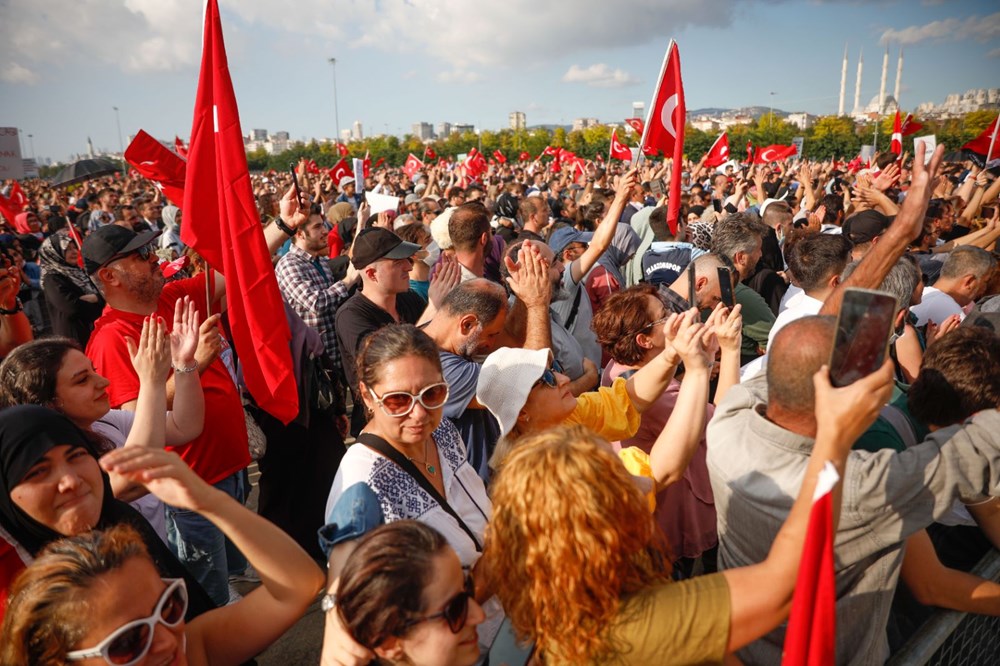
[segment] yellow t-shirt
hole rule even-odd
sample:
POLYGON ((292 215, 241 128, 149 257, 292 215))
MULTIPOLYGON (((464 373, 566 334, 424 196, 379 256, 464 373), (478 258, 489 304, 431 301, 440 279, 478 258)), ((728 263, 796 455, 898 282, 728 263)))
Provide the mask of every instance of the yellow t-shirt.
MULTIPOLYGON (((724 658, 728 641, 731 611, 728 584, 722 574, 713 574, 677 582, 667 582, 639 592, 624 602, 611 628, 613 644, 622 646, 621 652, 602 659, 601 664, 646 666, 653 665, 673 666, 688 665, 721 664, 724 658)), ((555 664, 562 663, 557 658, 545 662, 555 664)))

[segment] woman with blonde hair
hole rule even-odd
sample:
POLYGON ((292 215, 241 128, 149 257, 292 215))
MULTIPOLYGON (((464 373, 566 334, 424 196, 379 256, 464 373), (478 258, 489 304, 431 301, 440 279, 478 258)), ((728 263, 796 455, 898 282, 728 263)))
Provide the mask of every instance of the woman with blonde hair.
MULTIPOLYGON (((787 616, 803 545, 811 502, 821 469, 829 460, 841 475, 851 445, 875 418, 891 391, 891 362, 872 375, 840 390, 830 386, 825 366, 815 376, 818 434, 798 498, 764 563, 672 583, 666 551, 643 497, 607 443, 581 426, 560 427, 524 438, 508 457, 493 487, 493 516, 488 528, 483 564, 508 616, 520 637, 534 642, 547 663, 695 664, 714 663, 778 625, 787 616)), ((840 505, 840 484, 833 489, 834 530, 840 505)))

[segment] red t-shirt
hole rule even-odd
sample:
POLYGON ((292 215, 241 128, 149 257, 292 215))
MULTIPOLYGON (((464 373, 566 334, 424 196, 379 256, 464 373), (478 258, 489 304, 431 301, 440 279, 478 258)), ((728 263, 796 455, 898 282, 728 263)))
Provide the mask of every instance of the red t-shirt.
POLYGON ((2 623, 7 603, 9 589, 19 573, 26 568, 26 564, 11 541, 4 535, 0 533, 0 623, 2 623))
MULTIPOLYGON (((206 482, 213 484, 246 467, 250 463, 245 418, 240 396, 229 372, 221 359, 216 359, 200 377, 205 401, 205 422, 202 434, 187 444, 169 448, 177 453, 206 482)), ((97 371, 111 382, 108 388, 111 406, 116 408, 138 397, 139 380, 129 357, 125 337, 139 341, 144 315, 119 311, 107 306, 96 324, 85 351, 97 371)), ((176 299, 186 295, 193 300, 202 320, 206 317, 205 277, 203 272, 197 277, 166 283, 158 302, 157 312, 171 329, 176 299)))

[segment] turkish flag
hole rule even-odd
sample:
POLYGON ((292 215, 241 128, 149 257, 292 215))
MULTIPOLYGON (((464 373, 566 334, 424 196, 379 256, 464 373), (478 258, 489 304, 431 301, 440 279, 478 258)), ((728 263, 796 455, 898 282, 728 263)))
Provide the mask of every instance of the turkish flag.
POLYGON ((345 145, 341 143, 337 143, 338 156, 342 157, 346 157, 349 153, 348 149, 345 145))
POLYGON ((21 212, 30 205, 30 201, 18 182, 15 179, 10 189, 9 200, 19 213, 21 212))
POLYGON ((901 123, 899 111, 897 110, 894 118, 893 131, 891 137, 890 151, 894 153, 898 156, 901 156, 903 151, 902 146, 902 142, 901 123))
POLYGON ((998 129, 1000 129, 1000 116, 998 116, 979 136, 963 145, 962 149, 972 152, 984 157, 984 163, 988 168, 992 168, 989 162, 1000 157, 1000 142, 997 142, 998 129))
POLYGON ((186 148, 183 142, 179 137, 175 135, 175 140, 174 144, 177 155, 183 158, 186 158, 188 153, 188 148, 186 148))
POLYGON ((426 159, 433 160, 437 159, 437 155, 434 149, 430 146, 426 146, 424 153, 424 156, 426 159))
POLYGON ((374 166, 377 168, 381 166, 385 161, 385 157, 379 157, 374 166))
POLYGON ((839 475, 831 463, 827 462, 818 478, 801 558, 784 645, 783 666, 829 666, 835 663, 836 613, 836 591, 834 562, 833 501, 832 490, 839 481, 839 475))
POLYGON ((410 153, 407 158, 403 167, 404 172, 411 181, 417 172, 424 167, 424 163, 411 153, 410 153))
POLYGON ((923 125, 914 121, 912 114, 908 114, 902 124, 901 129, 901 133, 903 137, 911 135, 923 129, 923 125))
POLYGON ((848 163, 847 168, 852 173, 859 171, 862 167, 862 163, 860 155, 858 155, 848 163))
POLYGON ((507 161, 507 159, 503 153, 498 149, 493 152, 494 158, 501 164, 505 164, 507 161))
POLYGON ((531 156, 529 155, 531 154, 526 151, 522 151, 519 156, 519 161, 523 162, 529 160, 531 156))
MULTIPOLYGON (((80 235, 79 230, 74 222, 68 222, 66 228, 68 233, 72 240, 76 243, 78 250, 82 249, 82 239, 80 235)), ((76 262, 79 268, 85 268, 84 259, 81 251, 78 255, 76 262)))
POLYGON ((729 160, 729 146, 727 133, 724 131, 713 144, 705 157, 704 166, 709 167, 718 167, 725 163, 729 160))
POLYGON ((611 159, 618 159, 624 161, 631 161, 632 157, 631 150, 617 139, 616 130, 613 130, 610 141, 610 145, 609 154, 611 159))
POLYGON ((757 150, 756 156, 753 162, 755 164, 766 164, 772 162, 781 161, 794 156, 797 151, 795 145, 787 146, 775 144, 757 150))
POLYGON ((557 157, 559 160, 564 162, 569 161, 576 157, 574 153, 565 149, 560 147, 558 150, 557 157))
POLYGON ((311 159, 306 161, 306 169, 307 173, 314 174, 320 174, 320 169, 315 161, 311 159))
POLYGON ((665 155, 672 156, 673 163, 668 200, 667 222, 672 234, 676 233, 680 208, 680 196, 686 111, 678 47, 672 39, 665 55, 659 78, 640 143, 643 151, 647 155, 662 151, 665 155))
POLYGON ((142 176, 152 181, 165 197, 176 205, 183 205, 187 163, 179 156, 162 145, 159 141, 140 129, 122 156, 142 176))
POLYGON ((291 338, 282 302, 251 186, 236 100, 229 72, 217 0, 206 0, 203 52, 195 104, 186 174, 181 236, 184 243, 194 248, 210 266, 225 276, 229 321, 236 350, 242 363, 245 384, 261 409, 287 424, 299 413, 298 394, 289 345, 291 338))
POLYGON ((483 155, 473 146, 470 150, 464 164, 467 173, 470 178, 476 178, 488 169, 487 161, 483 155))
POLYGON ((0 195, 0 214, 2 214, 9 226, 14 226, 16 216, 19 212, 11 200, 1 194, 0 195))
POLYGON ((555 147, 550 145, 545 148, 541 154, 541 156, 547 156, 556 157, 559 153, 559 149, 555 147))
POLYGON ((341 158, 335 165, 328 170, 329 173, 335 184, 339 185, 341 179, 348 176, 353 177, 353 172, 350 164, 348 164, 346 158, 341 158))
POLYGON ((640 118, 627 118, 624 122, 641 135, 644 129, 644 121, 640 118))
POLYGON ((561 169, 561 165, 559 160, 557 156, 550 164, 550 171, 556 174, 560 173, 561 169))
MULTIPOLYGON (((370 155, 367 149, 365 155, 362 162, 363 168, 363 174, 364 178, 370 177, 371 173, 371 167, 372 167, 370 155)), ((330 256, 336 256, 335 254, 330 256)))

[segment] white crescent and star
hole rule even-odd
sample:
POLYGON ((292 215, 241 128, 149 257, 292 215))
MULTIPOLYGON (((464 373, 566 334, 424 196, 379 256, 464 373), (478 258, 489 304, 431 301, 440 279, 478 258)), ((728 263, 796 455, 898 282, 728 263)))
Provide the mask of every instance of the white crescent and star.
POLYGON ((776 157, 773 157, 774 153, 774 149, 769 148, 762 151, 760 157, 762 161, 767 162, 775 161, 776 157))
POLYGON ((660 118, 662 124, 667 131, 675 138, 677 137, 676 130, 674 126, 673 114, 678 104, 678 95, 675 93, 667 99, 662 108, 660 118))

